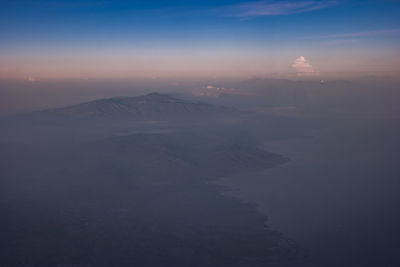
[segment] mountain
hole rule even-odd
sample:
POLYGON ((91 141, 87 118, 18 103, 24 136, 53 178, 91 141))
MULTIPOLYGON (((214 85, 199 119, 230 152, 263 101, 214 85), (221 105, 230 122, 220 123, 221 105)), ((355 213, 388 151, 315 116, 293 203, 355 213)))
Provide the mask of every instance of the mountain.
POLYGON ((218 126, 221 122, 237 119, 241 112, 233 108, 209 104, 203 102, 186 100, 159 93, 150 93, 150 94, 134 97, 117 97, 97 100, 60 108, 55 108, 19 115, 5 119, 1 122, 3 127, 0 131, 0 139, 16 142, 34 143, 41 142, 49 143, 52 139, 54 142, 65 141, 100 139, 111 135, 124 135, 135 132, 169 132, 178 124, 184 127, 198 125, 213 123, 218 126))
POLYGON ((61 108, 50 109, 42 111, 36 115, 41 115, 54 116, 68 118, 127 118, 141 120, 164 120, 180 118, 187 118, 213 116, 228 114, 234 112, 234 109, 224 107, 220 107, 201 102, 194 102, 178 99, 165 94, 155 92, 143 96, 131 97, 118 97, 98 100, 61 108))

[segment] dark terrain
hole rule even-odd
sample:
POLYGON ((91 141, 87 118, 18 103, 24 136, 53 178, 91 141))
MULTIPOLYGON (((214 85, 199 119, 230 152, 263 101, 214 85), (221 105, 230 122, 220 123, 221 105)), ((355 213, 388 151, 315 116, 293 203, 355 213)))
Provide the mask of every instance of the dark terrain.
MULTIPOLYGON (((169 93, 154 93, 137 96, 128 96, 143 91, 153 91, 160 81, 140 91, 125 87, 102 92, 106 98, 97 99, 96 95, 74 89, 66 88, 65 94, 56 106, 2 117, 0 131, 0 158, 1 266, 227 266, 231 267, 292 266, 310 267, 329 266, 397 266, 399 247, 399 218, 397 210, 400 171, 398 167, 400 124, 398 83, 372 78, 360 81, 298 81, 271 79, 251 79, 243 81, 222 81, 209 89, 208 82, 186 81, 169 93), (187 88, 203 91, 210 94, 191 95, 187 88), (72 101, 80 96, 86 101, 72 101), (125 97, 110 97, 113 95, 129 95, 125 97)), ((40 85, 50 90, 54 84, 44 82, 40 85)), ((36 100, 44 107, 46 98, 36 100)))
POLYGON ((145 96, 99 100, 70 107, 48 110, 22 115, 7 121, 4 140, 11 136, 19 138, 0 143, 1 195, 2 232, 1 245, 1 266, 55 266, 65 264, 87 264, 91 266, 211 266, 253 264, 286 261, 299 257, 298 247, 278 232, 269 229, 266 224, 266 217, 259 212, 255 206, 221 194, 224 189, 212 182, 221 177, 234 174, 258 171, 285 163, 287 159, 283 156, 262 150, 238 133, 213 129, 213 124, 222 126, 221 118, 234 117, 241 113, 234 109, 181 100, 156 93, 145 96), (122 129, 127 134, 121 135, 122 129))

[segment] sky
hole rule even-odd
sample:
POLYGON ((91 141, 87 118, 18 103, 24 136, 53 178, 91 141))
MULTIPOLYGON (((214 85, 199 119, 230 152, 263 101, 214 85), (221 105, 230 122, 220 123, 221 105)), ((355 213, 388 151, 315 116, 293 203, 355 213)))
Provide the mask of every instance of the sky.
POLYGON ((237 77, 246 76, 309 77, 360 75, 399 75, 400 69, 400 1, 369 1, 334 0, 320 1, 315 0, 255 1, 205 0, 199 1, 141 1, 117 0, 113 1, 41 0, 34 1, 2 0, 0 4, 0 79, 26 79, 33 82, 41 79, 68 78, 80 79, 103 78, 168 77, 237 77))

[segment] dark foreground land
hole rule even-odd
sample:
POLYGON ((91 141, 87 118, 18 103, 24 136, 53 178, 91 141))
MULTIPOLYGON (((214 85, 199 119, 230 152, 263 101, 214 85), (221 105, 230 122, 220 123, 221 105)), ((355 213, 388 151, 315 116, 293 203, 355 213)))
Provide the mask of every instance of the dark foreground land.
POLYGON ((264 151, 235 131, 221 131, 211 126, 221 124, 202 117, 209 118, 211 113, 224 114, 225 119, 240 113, 233 110, 196 103, 178 102, 174 99, 156 93, 124 103, 105 101, 27 115, 8 123, 3 132, 3 141, 0 145, 0 161, 1 179, 0 266, 141 266, 228 266, 285 262, 299 257, 298 247, 280 233, 268 228, 265 216, 258 211, 255 205, 242 202, 238 199, 221 194, 224 189, 212 182, 223 176, 258 171, 288 162, 284 156, 264 151), (184 111, 188 114, 183 118, 175 115, 184 111), (154 110, 154 106, 167 108, 163 110, 154 110), (171 116, 177 120, 171 123, 171 116))

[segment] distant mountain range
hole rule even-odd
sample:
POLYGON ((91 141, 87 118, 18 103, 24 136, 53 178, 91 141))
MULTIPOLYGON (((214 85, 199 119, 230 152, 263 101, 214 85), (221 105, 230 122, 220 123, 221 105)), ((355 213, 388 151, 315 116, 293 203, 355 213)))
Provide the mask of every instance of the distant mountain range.
POLYGON ((352 81, 340 80, 298 80, 253 78, 236 83, 229 84, 225 88, 210 86, 210 88, 203 88, 199 91, 192 94, 208 102, 223 105, 239 107, 243 109, 251 109, 256 106, 261 107, 273 107, 292 106, 300 109, 321 108, 343 108, 343 106, 354 107, 365 94, 365 87, 358 83, 352 81))

